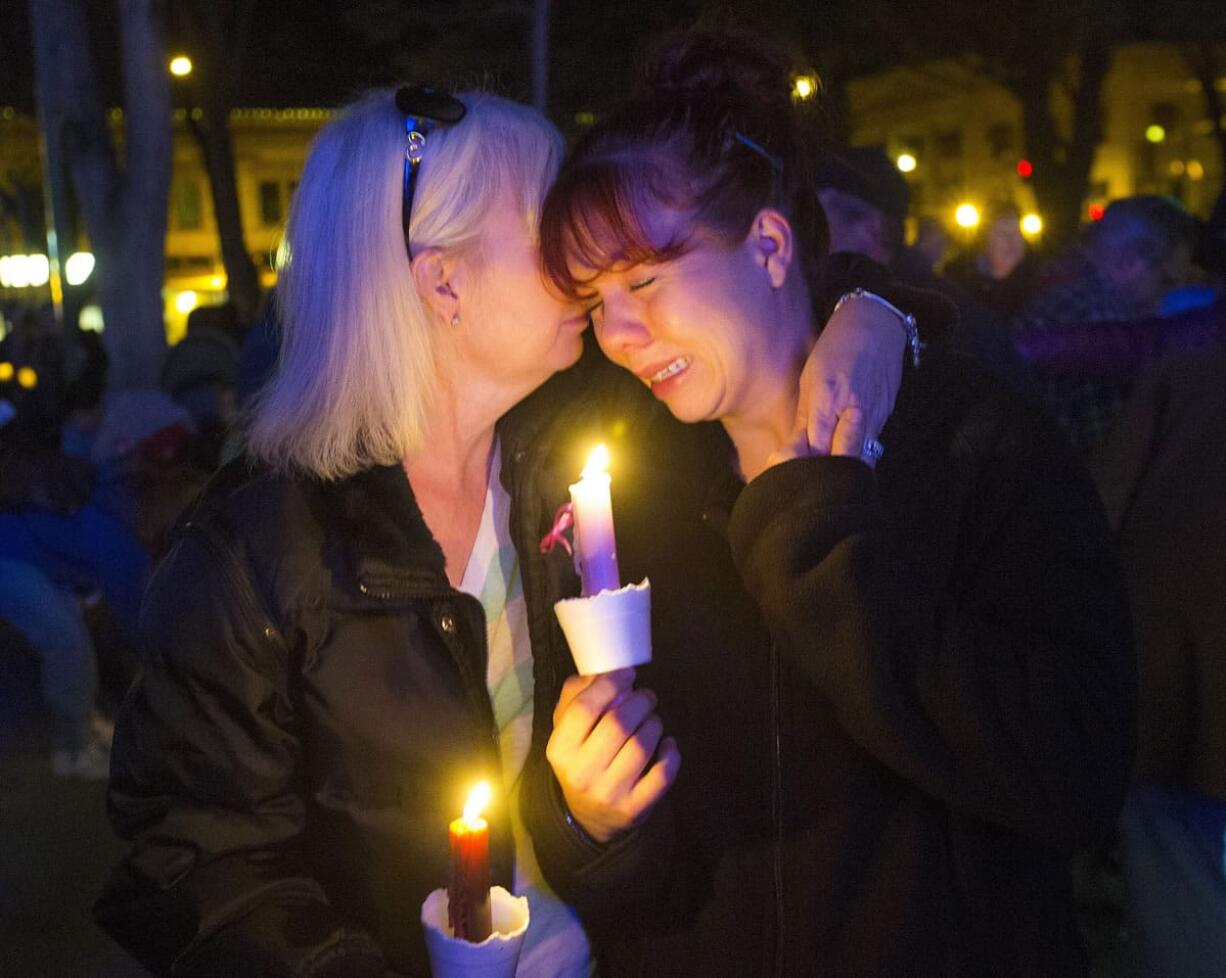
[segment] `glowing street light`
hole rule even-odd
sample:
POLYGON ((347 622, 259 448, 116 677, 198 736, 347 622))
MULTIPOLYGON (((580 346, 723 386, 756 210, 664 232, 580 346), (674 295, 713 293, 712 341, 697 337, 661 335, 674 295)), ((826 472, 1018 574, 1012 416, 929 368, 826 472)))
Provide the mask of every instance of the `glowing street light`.
POLYGON ((47 256, 38 254, 30 255, 12 255, 0 257, 0 287, 17 289, 44 286, 48 284, 50 268, 47 256))
POLYGON ((1204 166, 1199 160, 1194 159, 1187 161, 1186 172, 1189 179, 1193 181, 1198 181, 1204 178, 1204 166))
POLYGON ((193 64, 190 58, 185 55, 176 55, 169 63, 169 69, 172 75, 179 77, 185 77, 191 73, 193 69, 193 64))
POLYGON ((68 257, 65 263, 65 277, 69 286, 78 286, 84 283, 92 273, 95 266, 95 258, 90 252, 75 252, 68 257))
POLYGON ((792 93, 794 98, 798 100, 807 100, 811 98, 816 94, 818 87, 818 81, 815 76, 807 75, 802 75, 796 77, 793 81, 793 88, 792 93))
POLYGON ((897 168, 904 173, 909 173, 914 171, 917 166, 917 161, 915 156, 909 153, 902 153, 897 157, 896 162, 897 168))
POLYGON ((188 290, 179 293, 175 300, 175 307, 180 314, 186 315, 197 307, 199 299, 195 291, 188 290))
POLYGON ((1163 126, 1156 124, 1150 124, 1145 131, 1145 137, 1148 142, 1155 144, 1162 143, 1166 138, 1166 131, 1163 126))
POLYGON ((1029 237, 1034 237, 1040 234, 1043 228, 1043 222, 1040 216, 1036 213, 1028 213, 1021 218, 1020 224, 1020 228, 1023 234, 1029 237))
POLYGON ((961 227, 967 229, 972 229, 978 226, 980 222, 980 213, 978 208, 974 205, 968 202, 959 205, 955 212, 955 221, 961 227))
POLYGON ((50 276, 50 267, 47 255, 27 255, 29 275, 29 284, 33 287, 41 287, 48 284, 50 276))

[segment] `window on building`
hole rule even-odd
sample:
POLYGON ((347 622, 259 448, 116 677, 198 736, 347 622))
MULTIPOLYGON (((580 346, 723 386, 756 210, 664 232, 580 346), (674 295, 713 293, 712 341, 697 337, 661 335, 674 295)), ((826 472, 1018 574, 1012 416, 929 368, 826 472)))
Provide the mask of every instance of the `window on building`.
POLYGON ((1015 130, 1011 124, 1003 122, 997 122, 990 125, 986 131, 986 136, 993 158, 998 159, 1005 156, 1011 156, 1015 150, 1015 130))
POLYGON ((276 226, 282 223, 284 214, 283 207, 283 201, 280 183, 275 181, 261 181, 258 186, 260 222, 264 226, 276 226))
POLYGON ((180 180, 172 183, 171 198, 172 227, 177 230, 197 230, 203 227, 202 202, 202 195, 199 183, 193 180, 180 180))
POLYGON ((934 140, 936 153, 940 158, 950 159, 961 158, 963 150, 963 139, 961 130, 956 129, 937 131, 934 140))

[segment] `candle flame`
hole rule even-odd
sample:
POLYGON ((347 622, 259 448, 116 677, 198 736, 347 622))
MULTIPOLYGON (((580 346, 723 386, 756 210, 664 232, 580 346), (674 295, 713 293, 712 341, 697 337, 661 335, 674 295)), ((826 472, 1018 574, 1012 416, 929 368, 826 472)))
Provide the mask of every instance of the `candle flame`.
POLYGON ((480 820, 481 813, 490 802, 492 795, 492 791, 489 783, 484 781, 479 783, 471 790, 463 811, 463 821, 470 825, 480 820))
POLYGON ((609 454, 605 445, 601 444, 593 449, 582 472, 582 477, 586 478, 606 473, 608 468, 609 460, 609 454))

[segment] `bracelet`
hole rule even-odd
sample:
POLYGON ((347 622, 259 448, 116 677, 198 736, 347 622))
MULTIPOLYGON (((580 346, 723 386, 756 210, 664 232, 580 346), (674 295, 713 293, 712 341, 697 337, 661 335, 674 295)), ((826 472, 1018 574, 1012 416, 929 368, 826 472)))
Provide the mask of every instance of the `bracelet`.
POLYGON ((858 287, 842 295, 836 303, 832 312, 836 312, 848 300, 854 298, 864 298, 875 302, 896 316, 902 325, 906 335, 906 346, 910 349, 913 367, 919 368, 921 353, 928 345, 919 339, 917 320, 914 315, 906 313, 879 295, 858 287))
POLYGON ((602 844, 595 840, 571 813, 563 801, 563 811, 564 819, 576 838, 589 849, 598 851, 604 848, 602 844))

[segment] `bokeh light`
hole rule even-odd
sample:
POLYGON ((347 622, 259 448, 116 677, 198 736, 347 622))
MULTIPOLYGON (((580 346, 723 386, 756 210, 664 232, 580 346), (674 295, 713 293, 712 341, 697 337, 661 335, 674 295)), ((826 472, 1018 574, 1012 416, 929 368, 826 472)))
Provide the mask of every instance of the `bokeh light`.
POLYGON ((981 218, 979 209, 975 205, 968 202, 960 204, 955 211, 955 221, 961 228, 972 229, 978 226, 981 218))

